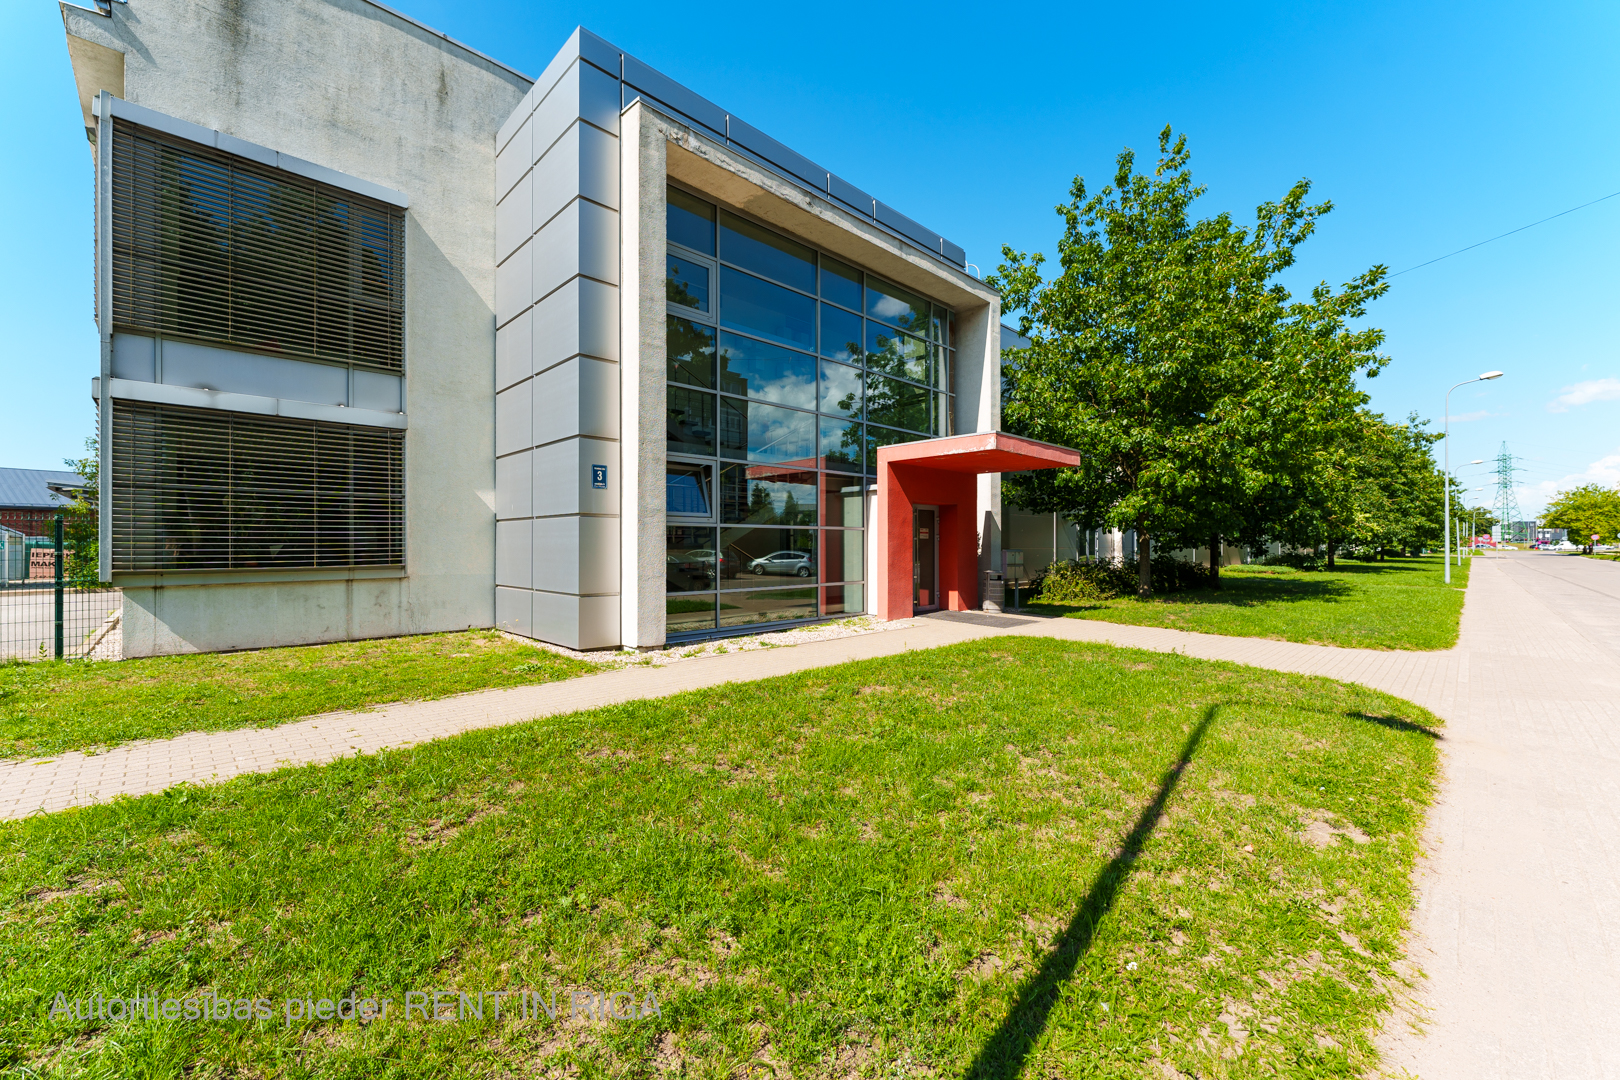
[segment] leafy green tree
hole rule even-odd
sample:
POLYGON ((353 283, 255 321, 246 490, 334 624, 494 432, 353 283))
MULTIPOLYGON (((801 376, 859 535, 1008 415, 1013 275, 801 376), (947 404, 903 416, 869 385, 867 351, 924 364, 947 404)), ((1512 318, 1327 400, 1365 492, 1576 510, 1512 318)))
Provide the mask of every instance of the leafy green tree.
POLYGON ((99 446, 97 437, 91 436, 85 440, 86 456, 80 459, 64 459, 64 463, 83 478, 84 486, 77 494, 75 500, 64 509, 64 547, 70 550, 64 573, 69 583, 76 588, 94 588, 100 586, 99 557, 99 446))
POLYGON ((1392 423, 1371 415, 1359 458, 1352 466, 1355 515, 1349 540, 1379 557, 1389 549, 1413 552, 1442 545, 1444 533, 1444 478, 1433 462, 1432 447, 1443 436, 1426 430, 1427 421, 1420 421, 1413 412, 1404 423, 1392 423))
POLYGON ((1613 540, 1620 536, 1620 489, 1606 488, 1596 484, 1587 484, 1570 490, 1558 492, 1548 504, 1544 518, 1548 527, 1569 529, 1571 542, 1581 544, 1586 553, 1591 553, 1595 544, 1591 538, 1595 533, 1600 538, 1600 542, 1613 540))
POLYGON ((1189 211, 1205 190, 1193 183, 1186 141, 1167 128, 1160 134, 1160 157, 1151 175, 1136 173, 1134 152, 1121 152, 1113 184, 1089 197, 1083 179, 1075 178, 1069 202, 1056 209, 1065 224, 1056 278, 1042 278, 1043 257, 1003 248, 1004 263, 991 279, 1033 345, 1010 356, 1003 418, 1010 430, 1079 449, 1086 464, 1074 469, 1020 474, 1007 482, 1008 496, 1033 512, 1060 512, 1078 521, 1138 531, 1139 592, 1151 593, 1151 547, 1218 546, 1221 536, 1257 537, 1274 529, 1272 517, 1313 496, 1308 476, 1332 450, 1332 432, 1348 424, 1365 398, 1355 387, 1356 372, 1378 373, 1380 331, 1350 331, 1345 325, 1388 288, 1377 266, 1337 292, 1322 284, 1298 302, 1276 281, 1332 204, 1307 205, 1310 183, 1302 180, 1279 202, 1260 205, 1253 229, 1238 227, 1226 213, 1194 222, 1189 211))
MULTIPOLYGON (((1444 507, 1443 475, 1434 464, 1432 446, 1442 437, 1427 430, 1427 423, 1412 413, 1404 423, 1392 422, 1362 407, 1343 422, 1325 422, 1319 427, 1303 426, 1295 438, 1308 459, 1302 468, 1280 472, 1256 505, 1256 531, 1260 541, 1275 541, 1295 549, 1324 550, 1331 569, 1339 552, 1350 549, 1377 557, 1386 550, 1416 551, 1442 544, 1444 507)), ((1453 479, 1454 514, 1461 505, 1455 501, 1459 484, 1453 479)))

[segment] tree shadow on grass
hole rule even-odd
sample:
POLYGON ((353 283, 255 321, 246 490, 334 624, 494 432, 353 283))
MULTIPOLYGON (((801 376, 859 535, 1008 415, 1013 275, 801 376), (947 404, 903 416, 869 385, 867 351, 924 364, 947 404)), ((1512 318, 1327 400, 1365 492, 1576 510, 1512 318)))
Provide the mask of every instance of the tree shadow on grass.
POLYGON ((1350 712, 1345 714, 1349 717, 1378 725, 1393 730, 1410 733, 1418 733, 1437 740, 1444 738, 1443 732, 1395 716, 1377 715, 1361 712, 1350 712))
MULTIPOLYGON (((1204 589, 1157 593, 1145 600, 1130 596, 1120 597, 1126 604, 1161 605, 1187 604, 1247 608, 1301 602, 1336 603, 1353 599, 1356 589, 1340 580, 1290 578, 1271 580, 1256 578, 1227 578, 1220 589, 1204 589)), ((1061 616, 1108 609, 1113 603, 1092 601, 1073 604, 1051 604, 1035 601, 1014 610, 1016 614, 1061 616)))
POLYGON ((1155 798, 1142 812, 1116 855, 1095 877, 1087 895, 1053 949, 1036 972, 1022 982, 1006 1017, 980 1050, 966 1074, 976 1080, 1011 1080, 1018 1076, 1046 1026, 1061 989, 1090 948, 1101 920, 1107 915, 1133 870, 1134 865, 1216 714, 1217 706, 1210 705, 1186 740, 1175 763, 1165 773, 1155 798))
POLYGON ((1320 579, 1298 578, 1276 579, 1230 577, 1224 580, 1221 589, 1166 594, 1161 598, 1169 602, 1177 601, 1238 607, 1248 607, 1297 602, 1341 602, 1352 598, 1356 591, 1349 583, 1330 578, 1320 579))

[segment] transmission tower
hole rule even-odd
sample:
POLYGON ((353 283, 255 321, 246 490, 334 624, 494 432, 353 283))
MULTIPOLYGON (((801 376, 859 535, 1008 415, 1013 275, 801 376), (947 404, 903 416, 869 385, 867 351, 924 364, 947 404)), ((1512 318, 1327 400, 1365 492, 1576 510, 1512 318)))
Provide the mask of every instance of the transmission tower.
POLYGON ((1519 536, 1519 520, 1520 514, 1516 498, 1515 473, 1521 470, 1514 464, 1515 460, 1504 440, 1497 461, 1497 484, 1496 509, 1502 542, 1520 542, 1529 538, 1519 536))

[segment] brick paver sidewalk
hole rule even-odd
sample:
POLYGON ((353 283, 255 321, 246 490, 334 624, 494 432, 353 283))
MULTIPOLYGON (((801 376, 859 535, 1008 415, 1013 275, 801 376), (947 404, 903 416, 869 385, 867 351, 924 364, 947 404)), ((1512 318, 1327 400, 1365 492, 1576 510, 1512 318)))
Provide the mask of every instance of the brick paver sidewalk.
POLYGON ((1615 955, 1620 933, 1620 564, 1525 554, 1476 559, 1458 648, 1426 653, 1342 649, 1064 619, 950 614, 907 620, 889 631, 771 650, 708 656, 665 667, 614 670, 563 682, 319 716, 273 728, 195 734, 129 745, 107 752, 0 764, 0 817, 15 817, 293 764, 320 762, 533 718, 1009 633, 1116 644, 1358 682, 1423 705, 1445 719, 1446 783, 1431 819, 1412 952, 1429 977, 1420 997, 1426 1035, 1396 1020, 1381 1037, 1389 1064, 1426 1079, 1620 1077, 1620 980, 1615 955))
POLYGON ((622 668, 553 683, 471 693, 435 701, 403 703, 321 715, 270 728, 187 734, 168 739, 136 742, 91 755, 74 752, 18 762, 0 762, 0 819, 158 791, 182 782, 209 782, 286 765, 326 762, 347 755, 401 747, 462 732, 733 682, 761 679, 861 659, 1007 633, 1031 634, 1138 647, 1367 683, 1416 701, 1455 682, 1445 674, 1456 661, 1452 653, 1403 653, 1343 649, 1064 619, 949 613, 903 621, 887 631, 775 649, 705 656, 664 667, 622 668))

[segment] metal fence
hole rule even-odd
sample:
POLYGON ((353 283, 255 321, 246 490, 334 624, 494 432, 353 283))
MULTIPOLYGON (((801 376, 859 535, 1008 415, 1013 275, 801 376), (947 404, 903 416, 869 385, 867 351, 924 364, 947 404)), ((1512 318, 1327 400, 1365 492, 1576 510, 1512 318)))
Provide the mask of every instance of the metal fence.
POLYGON ((121 656, 120 614, 121 592, 113 588, 73 588, 64 581, 65 557, 59 531, 51 548, 31 546, 27 577, 15 576, 0 563, 0 661, 86 658, 117 659, 121 656), (48 564, 38 557, 42 554, 50 556, 48 564))

